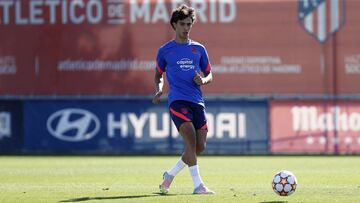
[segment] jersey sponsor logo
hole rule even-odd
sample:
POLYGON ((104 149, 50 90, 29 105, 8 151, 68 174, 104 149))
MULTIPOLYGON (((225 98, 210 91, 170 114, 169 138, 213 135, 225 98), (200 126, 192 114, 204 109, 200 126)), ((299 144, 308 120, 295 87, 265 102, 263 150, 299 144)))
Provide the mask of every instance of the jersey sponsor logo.
POLYGON ((47 123, 47 128, 50 134, 59 139, 65 141, 74 142, 78 142, 88 140, 94 137, 98 132, 100 128, 100 122, 98 118, 93 114, 87 110, 71 108, 63 109, 54 113, 48 118, 47 123))
POLYGON ((345 23, 345 0, 299 0, 298 6, 298 10, 299 20, 301 25, 305 30, 308 33, 321 43, 325 43, 328 38, 332 35, 336 33, 345 23))
POLYGON ((195 69, 195 66, 193 64, 193 60, 186 58, 182 58, 181 60, 177 61, 177 64, 181 66, 179 67, 184 71, 188 71, 192 69, 195 69))

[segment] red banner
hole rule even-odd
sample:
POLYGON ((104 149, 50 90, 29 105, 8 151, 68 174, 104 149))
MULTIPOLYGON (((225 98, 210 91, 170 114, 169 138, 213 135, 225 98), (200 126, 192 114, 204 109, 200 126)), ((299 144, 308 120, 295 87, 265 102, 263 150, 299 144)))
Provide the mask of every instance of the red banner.
POLYGON ((282 101, 277 101, 270 104, 270 134, 271 152, 278 153, 287 153, 291 152, 306 153, 360 153, 360 102, 344 101, 282 101))
MULTIPOLYGON (((143 95, 152 94, 154 90, 153 83, 154 61, 159 46, 173 38, 174 32, 168 23, 171 10, 182 3, 178 1, 144 0, 47 0, 40 1, 23 0, 9 0, 0 2, 0 95, 143 95)), ((192 30, 191 38, 205 45, 208 50, 214 76, 214 82, 204 88, 206 93, 215 94, 344 94, 357 93, 360 82, 360 34, 357 23, 360 19, 360 1, 348 0, 345 8, 343 0, 333 1, 325 1, 319 5, 312 5, 316 1, 260 0, 219 0, 209 1, 186 1, 197 10, 197 21, 192 30), (334 16, 324 15, 331 10, 334 16), (321 28, 328 25, 329 29, 321 28)))

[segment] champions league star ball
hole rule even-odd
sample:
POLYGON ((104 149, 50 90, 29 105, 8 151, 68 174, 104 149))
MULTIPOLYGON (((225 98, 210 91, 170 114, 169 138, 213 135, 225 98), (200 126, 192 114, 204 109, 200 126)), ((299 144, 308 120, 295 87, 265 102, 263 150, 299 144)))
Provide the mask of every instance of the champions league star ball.
POLYGON ((288 196, 294 193, 296 189, 297 185, 297 180, 295 176, 292 172, 283 170, 279 172, 274 175, 272 181, 272 185, 273 191, 277 194, 281 196, 288 196))

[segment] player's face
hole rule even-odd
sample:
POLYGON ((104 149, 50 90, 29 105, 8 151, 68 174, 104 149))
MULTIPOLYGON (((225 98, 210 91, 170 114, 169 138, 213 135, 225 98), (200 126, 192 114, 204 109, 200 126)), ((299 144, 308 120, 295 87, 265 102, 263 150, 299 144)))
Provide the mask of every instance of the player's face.
POLYGON ((176 35, 177 38, 182 41, 186 41, 189 37, 190 31, 192 27, 193 23, 190 17, 189 17, 182 20, 176 21, 178 22, 174 24, 176 35))

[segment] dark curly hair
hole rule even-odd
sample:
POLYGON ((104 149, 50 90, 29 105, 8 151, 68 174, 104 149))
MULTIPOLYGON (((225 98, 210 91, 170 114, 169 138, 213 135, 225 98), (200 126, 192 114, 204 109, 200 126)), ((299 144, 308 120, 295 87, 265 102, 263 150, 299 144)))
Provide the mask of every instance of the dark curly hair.
POLYGON ((177 21, 182 20, 188 17, 190 17, 193 23, 196 19, 195 9, 184 4, 183 4, 174 10, 173 11, 171 16, 170 23, 174 30, 175 29, 172 23, 177 23, 177 21))

